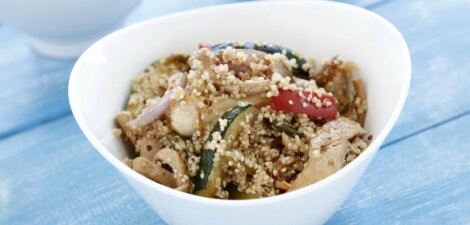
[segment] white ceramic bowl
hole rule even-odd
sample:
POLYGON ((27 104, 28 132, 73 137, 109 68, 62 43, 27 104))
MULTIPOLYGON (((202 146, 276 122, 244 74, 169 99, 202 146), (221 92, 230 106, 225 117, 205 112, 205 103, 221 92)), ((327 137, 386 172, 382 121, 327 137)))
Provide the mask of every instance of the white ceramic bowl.
POLYGON ((33 47, 39 52, 49 56, 63 58, 76 58, 92 44, 100 38, 119 28, 123 19, 141 0, 122 0, 118 1, 112 0, 29 0, 0 0, 0 22, 7 24, 25 33, 33 47))
POLYGON ((325 222, 343 202, 364 171, 395 123, 405 101, 409 87, 411 69, 409 52, 405 41, 397 29, 383 18, 367 10, 349 5, 324 1, 290 2, 253 2, 205 8, 170 15, 146 21, 118 31, 97 42, 80 57, 72 72, 69 85, 69 97, 73 113, 81 129, 94 146, 123 176, 166 223, 179 225, 196 224, 214 225, 247 224, 320 224, 325 222), (234 201, 210 199, 176 191, 156 183, 135 172, 121 162, 127 155, 121 141, 112 135, 114 115, 122 109, 130 89, 130 82, 133 77, 156 59, 181 50, 189 52, 195 50, 198 43, 218 43, 229 40, 265 40, 295 49, 305 56, 320 59, 338 54, 357 63, 365 80, 369 106, 365 128, 375 136, 369 148, 355 160, 333 175, 315 184, 290 193, 263 199, 234 201))

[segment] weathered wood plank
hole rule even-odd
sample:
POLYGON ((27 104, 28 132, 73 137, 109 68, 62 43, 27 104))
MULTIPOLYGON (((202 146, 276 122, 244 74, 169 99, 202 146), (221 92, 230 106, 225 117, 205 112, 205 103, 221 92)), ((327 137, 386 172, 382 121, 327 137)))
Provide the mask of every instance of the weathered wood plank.
POLYGON ((162 222, 130 187, 98 153, 91 146, 80 131, 72 117, 72 115, 9 138, 0 142, 0 148, 2 152, 0 156, 0 224, 158 224, 162 222))
MULTIPOLYGON (((470 93, 467 89, 470 84, 470 67, 466 62, 470 40, 470 29, 466 20, 470 5, 464 0, 444 1, 417 1, 411 2, 402 0, 377 5, 372 9, 388 18, 403 32, 412 52, 413 62, 413 79, 409 98, 398 124, 389 138, 389 142, 418 131, 424 131, 410 138, 388 146, 384 151, 380 151, 363 178, 340 211, 330 220, 329 224, 430 224, 469 224, 470 220, 467 213, 470 206, 470 166, 468 162, 470 143, 468 139, 470 115, 459 117, 451 122, 435 127, 433 125, 456 115, 465 114, 470 108, 470 93)), ((0 224, 164 224, 157 216, 92 148, 85 139, 71 117, 61 119, 0 141, 0 224)), ((8 27, 0 26, 0 116, 0 137, 25 129, 69 113, 66 95, 66 85, 72 62, 49 59, 35 55, 25 44, 21 36, 8 27)), ((130 23, 152 16, 145 13, 141 14, 136 11, 129 18, 130 23)), ((158 6, 145 7, 151 1, 145 1, 138 10, 144 7, 147 13, 158 12, 158 6)))
MULTIPOLYGON (((70 114, 70 110, 67 95, 68 78, 75 60, 61 60, 53 59, 39 55, 32 50, 28 45, 24 36, 8 26, 0 26, 0 138, 26 130, 47 121, 70 114)), ((236 0, 215 0, 193 1, 178 0, 176 1, 143 1, 141 5, 130 15, 125 23, 130 24, 146 19, 182 10, 201 7, 211 5, 234 2, 236 0)))
POLYGON ((338 1, 342 2, 359 6, 366 8, 369 8, 374 7, 378 5, 383 4, 389 1, 393 1, 391 0, 340 0, 338 1))
MULTIPOLYGON (((0 147, 3 151, 0 157, 0 224, 44 223, 75 224, 112 224, 119 223, 132 224, 138 222, 142 224, 162 224, 159 219, 102 157, 98 155, 80 132, 73 119, 69 116, 4 140, 0 142, 0 147)), ((465 116, 402 142, 388 147, 385 151, 380 151, 346 203, 331 220, 329 224, 374 224, 383 223, 426 224, 434 220, 446 224, 463 224, 470 221, 466 213, 470 205, 470 165, 468 159, 470 155, 470 141, 467 133, 460 131, 462 126, 470 127, 470 116, 465 116)))
POLYGON ((67 85, 69 74, 73 65, 73 61, 51 59, 38 55, 34 52, 25 44, 25 38, 8 27, 0 27, 0 126, 0 138, 39 124, 50 119, 62 116, 70 113, 67 97, 67 85))
POLYGON ((468 63, 470 46, 470 26, 468 26, 468 12, 470 12, 470 5, 468 1, 464 0, 440 1, 436 0, 422 1, 392 1, 372 9, 391 21, 403 34, 410 48, 412 57, 413 71, 410 91, 406 104, 398 122, 386 142, 392 141, 430 126, 446 119, 470 111, 470 75, 470 64, 468 63))
MULTIPOLYGON (((392 133, 388 141, 392 141, 403 136, 469 109, 469 92, 464 89, 470 82, 470 77, 464 75, 469 72, 470 68, 465 62, 466 55, 461 53, 468 43, 470 28, 465 25, 465 13, 469 6, 463 1, 453 1, 452 4, 433 1, 407 3, 403 0, 377 5, 374 10, 391 20, 404 34, 412 51, 414 68, 413 79, 409 98, 404 111, 396 128, 392 133), (409 23, 407 18, 415 18, 414 23, 409 23), (442 96, 440 92, 447 93, 442 96)), ((0 114, 0 137, 29 128, 41 123, 70 113, 66 95, 67 80, 73 61, 64 61, 51 59, 37 55, 27 46, 23 37, 10 28, 6 27, 0 27, 0 75, 0 100, 2 107, 0 114)), ((176 4, 183 2, 162 2, 144 1, 140 7, 128 17, 128 24, 159 15, 179 10, 214 4, 215 0, 189 4, 176 4)), ((366 5, 376 3, 369 1, 354 1, 355 4, 366 5)))
POLYGON ((470 224, 470 216, 469 212, 470 204, 470 147, 469 132, 463 132, 462 127, 470 127, 470 116, 465 116, 422 133, 412 138, 390 146, 379 152, 367 171, 346 202, 341 208, 330 220, 328 224, 470 224))

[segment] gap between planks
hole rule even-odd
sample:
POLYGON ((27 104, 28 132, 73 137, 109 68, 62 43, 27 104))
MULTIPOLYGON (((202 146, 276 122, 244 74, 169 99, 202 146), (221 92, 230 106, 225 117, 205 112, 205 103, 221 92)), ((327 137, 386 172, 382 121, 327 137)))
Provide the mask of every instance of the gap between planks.
MULTIPOLYGON (((361 6, 362 5, 358 5, 358 6, 368 9, 373 9, 382 5, 386 3, 388 3, 396 0, 380 0, 376 2, 370 2, 372 3, 365 4, 361 6)), ((354 4, 353 2, 352 4, 354 4)))
MULTIPOLYGON (((51 118, 46 118, 43 120, 24 125, 2 133, 0 133, 0 141, 7 138, 21 133, 42 125, 45 124, 55 121, 67 116, 71 115, 71 111, 69 107, 64 113, 50 117, 51 118)), ((362 5, 363 4, 356 4, 359 6, 364 8, 371 9, 392 1, 395 1, 393 0, 379 0, 379 1, 366 4, 362 5)), ((0 22, 0 27, 2 27, 2 25, 0 22)), ((339 0, 341 2, 345 2, 340 0, 339 0)), ((355 4, 353 3, 348 3, 351 4, 355 4)))
MULTIPOLYGON (((470 115, 470 110, 468 110, 463 112, 445 119, 433 124, 417 130, 403 136, 390 141, 383 144, 380 149, 381 150, 398 143, 413 137, 425 132, 439 127, 445 124, 464 117, 470 115)), ((45 121, 40 122, 36 125, 25 128, 20 128, 1 136, 0 137, 0 141, 8 138, 37 127, 48 124, 61 119, 69 116, 73 116, 69 110, 67 112, 52 119, 45 121)))
MULTIPOLYGON (((68 108, 64 113, 54 116, 47 118, 44 120, 38 121, 35 123, 33 123, 18 127, 9 131, 0 134, 0 141, 16 135, 27 131, 40 126, 50 123, 68 116, 72 115, 70 108, 68 108)), ((358 6, 368 9, 372 9, 378 7, 394 0, 379 0, 381 1, 373 2, 368 4, 360 5, 358 6)), ((382 148, 383 148, 396 142, 392 141, 390 142, 385 144, 382 148)), ((3 24, 0 24, 0 28, 1 26, 3 24)), ((399 137, 397 140, 400 139, 399 137)))
POLYGON ((61 119, 72 115, 70 108, 66 108, 68 109, 66 111, 62 113, 46 119, 44 120, 40 120, 33 123, 27 124, 23 126, 17 127, 9 131, 0 134, 0 141, 1 141, 8 138, 28 131, 35 128, 61 119))
POLYGON ((456 115, 450 117, 434 124, 430 125, 412 132, 396 139, 385 143, 381 146, 380 150, 384 149, 390 146, 405 140, 408 139, 425 132, 439 127, 445 124, 464 117, 470 115, 470 110, 468 110, 463 112, 456 115))

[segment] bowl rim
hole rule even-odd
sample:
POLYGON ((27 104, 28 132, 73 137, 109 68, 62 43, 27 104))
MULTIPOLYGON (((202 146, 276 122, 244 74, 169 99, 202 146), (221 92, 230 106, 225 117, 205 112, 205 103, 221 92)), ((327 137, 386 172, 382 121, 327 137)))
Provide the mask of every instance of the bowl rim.
POLYGON ((118 30, 102 38, 89 47, 79 58, 76 62, 71 73, 68 86, 68 95, 72 113, 78 125, 89 141, 99 153, 121 173, 152 189, 170 196, 201 204, 231 207, 237 207, 256 206, 270 204, 296 198, 314 191, 328 185, 353 170, 361 164, 365 163, 368 158, 373 156, 380 146, 396 122, 402 110, 408 94, 411 78, 411 61, 410 52, 406 42, 403 36, 393 24, 381 16, 369 10, 356 6, 344 3, 328 1, 307 1, 299 0, 289 1, 286 0, 282 1, 265 1, 232 3, 187 10, 156 17, 142 21, 118 30), (256 7, 270 5, 281 5, 284 4, 310 4, 315 6, 322 5, 322 6, 339 7, 348 10, 353 10, 366 15, 379 21, 397 37, 402 47, 400 48, 402 59, 404 76, 403 87, 400 94, 398 102, 390 118, 383 129, 378 133, 367 149, 354 160, 333 174, 313 184, 297 190, 279 195, 257 199, 239 200, 234 200, 216 199, 198 196, 190 193, 181 192, 165 186, 151 180, 138 173, 127 166, 120 160, 111 154, 103 144, 92 134, 91 130, 86 124, 77 107, 74 103, 76 98, 77 88, 74 84, 79 77, 77 70, 83 63, 92 49, 96 48, 103 43, 117 36, 134 29, 178 17, 195 15, 210 11, 216 11, 222 9, 238 9, 248 7, 256 7))

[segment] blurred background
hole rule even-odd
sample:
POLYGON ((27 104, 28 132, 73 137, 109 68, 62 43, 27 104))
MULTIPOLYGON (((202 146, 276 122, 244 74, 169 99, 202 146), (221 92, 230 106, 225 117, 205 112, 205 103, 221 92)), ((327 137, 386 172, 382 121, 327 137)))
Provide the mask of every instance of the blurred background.
MULTIPOLYGON (((80 131, 71 114, 67 94, 68 79, 77 55, 96 39, 120 27, 179 11, 220 4, 239 2, 235 0, 210 0, 192 1, 188 0, 96 1, 85 1, 75 6, 73 2, 45 0, 31 2, 0 0, 0 224, 164 224, 146 204, 96 152, 80 131), (54 6, 47 8, 48 2, 54 2, 54 6), (50 10, 41 15, 42 8, 50 10)), ((390 20, 403 34, 411 51, 413 67, 412 82, 408 100, 397 124, 364 176, 343 206, 327 224, 470 224, 469 208, 470 204, 470 165, 468 160, 470 147, 470 90, 470 0, 439 0, 346 0, 340 1, 369 9, 390 20)))

